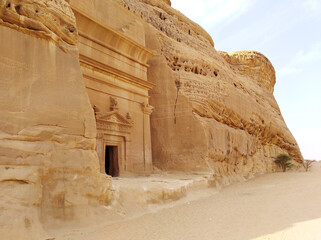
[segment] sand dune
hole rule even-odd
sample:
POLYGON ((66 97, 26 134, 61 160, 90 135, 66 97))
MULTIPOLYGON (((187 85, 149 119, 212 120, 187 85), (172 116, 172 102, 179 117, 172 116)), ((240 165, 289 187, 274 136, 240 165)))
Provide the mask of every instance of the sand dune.
POLYGON ((315 162, 310 172, 296 172, 276 173, 264 175, 245 182, 234 184, 215 193, 216 189, 206 189, 199 191, 193 191, 194 199, 200 195, 199 199, 192 201, 185 200, 177 204, 166 204, 169 207, 134 218, 125 213, 123 218, 113 223, 106 215, 107 222, 88 228, 77 229, 60 235, 56 240, 115 240, 175 240, 180 239, 189 240, 245 240, 249 239, 266 240, 321 240, 321 163, 315 162), (209 191, 213 191, 213 194, 203 194, 209 191))

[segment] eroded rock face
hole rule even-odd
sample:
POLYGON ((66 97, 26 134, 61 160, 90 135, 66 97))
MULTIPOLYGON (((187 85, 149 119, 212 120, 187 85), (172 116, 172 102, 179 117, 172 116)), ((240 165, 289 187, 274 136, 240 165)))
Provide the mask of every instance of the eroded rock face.
POLYGON ((131 12, 141 16, 145 22, 146 42, 147 47, 157 51, 159 55, 150 61, 149 80, 156 84, 151 93, 151 104, 156 107, 151 117, 152 130, 153 162, 157 167, 165 170, 194 171, 212 171, 216 179, 223 184, 258 173, 270 172, 276 170, 272 160, 280 153, 285 152, 293 156, 296 161, 302 161, 300 150, 294 138, 287 128, 273 95, 275 80, 275 71, 269 60, 263 54, 253 51, 241 51, 230 54, 216 51, 212 40, 203 29, 169 6, 160 2, 148 1, 124 0, 131 12))
POLYGON ((270 61, 262 54, 258 52, 254 51, 238 51, 233 53, 229 54, 225 52, 218 52, 231 66, 232 69, 236 71, 240 74, 256 81, 268 90, 272 94, 273 94, 275 82, 276 82, 275 70, 270 61))
POLYGON ((0 16, 1 20, 0 29, 0 169, 0 236, 4 239, 44 239, 48 237, 45 229, 52 224, 86 216, 89 206, 109 201, 110 179, 105 176, 100 175, 97 155, 95 150, 96 140, 96 128, 94 114, 84 87, 77 54, 75 20, 67 1, 25 1, 1 1, 0 16), (48 20, 52 17, 57 17, 58 25, 48 20), (56 44, 60 46, 68 47, 68 52, 63 51, 56 44), (39 8, 39 16, 33 11, 39 8), (74 29, 74 33, 69 32, 69 27, 74 29), (51 41, 42 36, 50 36, 51 41))
POLYGON ((77 45, 77 32, 75 20, 73 13, 67 0, 42 0, 38 1, 30 0, 0 0, 0 24, 14 28, 23 32, 35 35, 39 37, 52 40, 60 45, 64 49, 68 48, 68 45, 77 45))

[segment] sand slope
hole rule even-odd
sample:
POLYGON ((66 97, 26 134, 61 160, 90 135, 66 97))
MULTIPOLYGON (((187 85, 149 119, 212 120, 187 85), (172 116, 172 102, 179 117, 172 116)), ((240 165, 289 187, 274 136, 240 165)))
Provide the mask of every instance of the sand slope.
POLYGON ((56 238, 58 240, 107 240, 111 239, 124 240, 139 240, 143 239, 152 240, 173 240, 182 239, 187 240, 191 239, 240 240, 253 239, 268 240, 321 240, 321 163, 314 163, 311 172, 294 172, 267 174, 242 183, 238 183, 223 189, 218 193, 194 201, 188 202, 141 216, 137 218, 124 220, 120 222, 104 224, 90 228, 73 231, 56 238))

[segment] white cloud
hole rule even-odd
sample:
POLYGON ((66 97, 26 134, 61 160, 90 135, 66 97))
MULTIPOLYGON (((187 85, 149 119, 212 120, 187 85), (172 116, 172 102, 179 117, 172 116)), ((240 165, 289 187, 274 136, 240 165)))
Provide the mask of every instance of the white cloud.
POLYGON ((321 60, 321 42, 313 45, 312 45, 308 51, 301 51, 296 54, 294 61, 294 63, 298 65, 301 64, 307 64, 314 63, 321 60))
POLYGON ((208 7, 207 5, 207 1, 199 1, 196 3, 195 1, 187 0, 171 0, 172 4, 172 7, 178 10, 187 16, 195 21, 195 19, 199 19, 205 15, 208 7))
POLYGON ((303 71, 303 68, 307 65, 315 63, 319 61, 321 61, 321 43, 315 43, 307 50, 302 50, 298 52, 295 55, 289 62, 288 64, 281 68, 276 70, 277 77, 280 77, 290 75, 297 74, 303 71))
POLYGON ((236 19, 247 11, 257 0, 204 0, 200 1, 188 0, 172 0, 172 7, 174 7, 206 29, 209 29, 223 22, 230 22, 236 19))
POLYGON ((292 66, 287 66, 283 68, 277 71, 276 70, 277 78, 280 77, 284 76, 297 74, 303 71, 301 70, 303 69, 292 66))
POLYGON ((302 6, 308 10, 313 11, 311 12, 316 12, 320 10, 321 8, 321 1, 319 0, 303 0, 305 1, 301 1, 302 6))
POLYGON ((290 0, 293 2, 291 2, 292 4, 300 9, 300 11, 299 15, 303 15, 306 17, 317 17, 320 15, 321 7, 321 1, 319 0, 290 0))
POLYGON ((321 128, 304 128, 306 129, 302 129, 293 132, 294 137, 295 137, 298 142, 300 148, 304 158, 306 159, 313 160, 321 160, 321 128))

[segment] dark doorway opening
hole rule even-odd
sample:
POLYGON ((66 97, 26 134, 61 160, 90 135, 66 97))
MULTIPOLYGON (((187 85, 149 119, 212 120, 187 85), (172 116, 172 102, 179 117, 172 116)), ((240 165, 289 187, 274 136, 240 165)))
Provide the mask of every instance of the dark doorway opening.
POLYGON ((113 176, 111 177, 115 177, 119 176, 118 156, 118 147, 116 146, 106 146, 105 149, 105 170, 106 174, 113 176))

